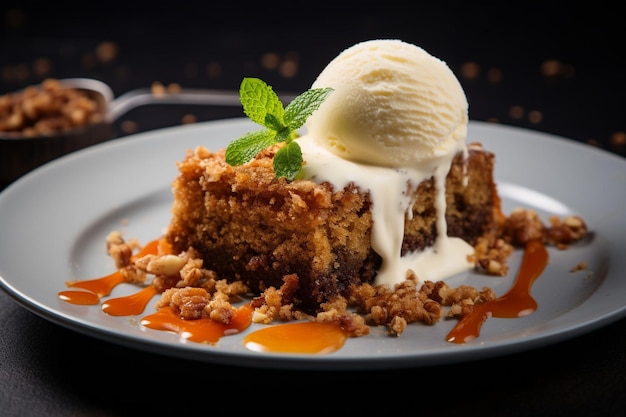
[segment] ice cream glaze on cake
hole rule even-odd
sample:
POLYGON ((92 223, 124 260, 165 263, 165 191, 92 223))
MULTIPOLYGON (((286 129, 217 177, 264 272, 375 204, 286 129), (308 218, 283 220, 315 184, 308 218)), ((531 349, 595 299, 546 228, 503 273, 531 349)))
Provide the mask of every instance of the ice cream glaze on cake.
POLYGON ((409 270, 415 272, 420 281, 441 279, 473 267, 467 257, 473 253, 473 247, 461 238, 447 236, 445 182, 453 159, 458 153, 467 156, 466 140, 468 117, 468 103, 461 85, 447 65, 421 48, 403 41, 390 39, 366 41, 348 48, 331 61, 314 82, 312 88, 330 87, 335 90, 306 123, 307 133, 299 140, 305 160, 304 178, 331 182, 338 190, 352 182, 371 193, 373 214, 372 247, 384 259, 376 277, 376 284, 394 285, 404 280, 409 270), (400 256, 406 218, 411 218, 415 194, 409 191, 432 176, 436 183, 437 237, 435 245, 429 248, 400 256))

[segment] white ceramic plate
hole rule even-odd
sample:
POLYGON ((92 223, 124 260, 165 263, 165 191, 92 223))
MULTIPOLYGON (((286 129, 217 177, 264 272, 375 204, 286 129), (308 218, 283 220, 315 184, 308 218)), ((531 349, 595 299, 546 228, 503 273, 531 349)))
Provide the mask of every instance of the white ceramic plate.
MULTIPOLYGON (((91 147, 54 161, 21 178, 0 194, 0 286, 24 307, 53 322, 92 336, 139 349, 201 361, 248 366, 303 369, 364 369, 393 368, 459 362, 501 355, 538 347, 582 334, 626 316, 626 259, 623 249, 626 244, 626 160, 604 151, 551 135, 516 128, 471 121, 468 141, 479 141, 496 154, 496 177, 506 213, 517 205, 535 209, 546 219, 548 215, 580 214, 591 229, 590 238, 566 251, 550 248, 551 261, 531 291, 540 306, 532 315, 516 319, 489 319, 484 325, 479 338, 465 345, 447 343, 444 337, 457 321, 444 321, 434 326, 412 324, 399 338, 390 337, 376 327, 368 337, 349 339, 341 350, 327 355, 269 354, 249 351, 242 346, 242 334, 223 338, 214 346, 182 341, 174 334, 146 329, 139 324, 139 317, 112 317, 102 312, 99 306, 70 305, 57 297, 67 280, 96 278, 114 271, 114 266, 105 249, 105 237, 111 230, 123 230, 126 237, 137 237, 142 244, 159 237, 169 220, 172 199, 170 185, 177 173, 176 162, 182 159, 187 149, 203 145, 215 150, 224 146, 232 139, 257 127, 245 119, 232 119, 147 132, 91 147), (588 271, 570 272, 581 260, 588 263, 588 271)), ((523 252, 517 251, 510 259, 511 272, 507 278, 486 277, 469 272, 455 276, 449 282, 454 285, 464 282, 477 287, 489 285, 501 296, 511 285, 523 252)), ((115 297, 136 292, 137 288, 123 283, 110 296, 115 297)), ((154 299, 144 314, 153 312, 154 299)))

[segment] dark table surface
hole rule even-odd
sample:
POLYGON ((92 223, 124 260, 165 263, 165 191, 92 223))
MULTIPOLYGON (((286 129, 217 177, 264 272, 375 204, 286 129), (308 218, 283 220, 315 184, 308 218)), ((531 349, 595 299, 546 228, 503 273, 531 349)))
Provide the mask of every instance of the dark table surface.
MULTIPOLYGON (((158 82, 166 85, 177 83, 184 87, 236 90, 243 76, 259 76, 280 91, 304 91, 331 58, 358 41, 375 38, 399 38, 419 45, 447 62, 467 92, 472 120, 491 121, 558 135, 626 156, 626 118, 624 65, 626 26, 616 12, 602 8, 600 3, 579 9, 527 3, 518 6, 420 5, 410 13, 394 2, 361 2, 358 11, 339 4, 264 3, 257 6, 155 3, 143 8, 116 1, 102 4, 103 10, 86 10, 78 4, 31 5, 9 1, 0 6, 0 94, 14 91, 47 78, 90 77, 109 83, 116 96, 158 82)), ((369 371, 296 371, 239 367, 199 362, 142 351, 87 336, 54 324, 23 308, 7 294, 0 291, 0 415, 111 416, 133 414, 212 414, 224 409, 234 412, 295 414, 309 408, 319 414, 362 411, 410 414, 539 416, 576 415, 611 416, 626 415, 626 322, 623 318, 569 340, 523 352, 470 362, 413 368, 369 371), (80 360, 86 352, 101 359, 95 364, 80 360)), ((132 110, 116 123, 117 136, 180 124, 185 116, 200 121, 242 116, 241 109, 200 106, 153 106, 132 110)))

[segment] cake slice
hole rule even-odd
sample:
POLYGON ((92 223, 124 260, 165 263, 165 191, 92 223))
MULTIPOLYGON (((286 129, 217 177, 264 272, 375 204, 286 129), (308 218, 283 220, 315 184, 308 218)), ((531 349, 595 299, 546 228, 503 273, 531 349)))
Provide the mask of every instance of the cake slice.
MULTIPOLYGON (((352 182, 341 190, 326 182, 319 183, 309 180, 290 180, 276 178, 272 164, 277 145, 262 152, 250 164, 231 166, 224 161, 224 150, 212 152, 201 146, 190 152, 179 164, 179 174, 173 183, 174 202, 167 237, 176 253, 193 247, 201 256, 207 269, 214 270, 221 279, 244 282, 256 294, 270 287, 284 287, 290 301, 298 309, 312 314, 320 310, 320 304, 332 300, 339 295, 347 296, 349 287, 354 284, 373 283, 383 260, 371 247, 373 219, 371 194, 352 182)), ((480 237, 495 231, 500 213, 500 204, 493 177, 494 155, 474 143, 466 156, 457 154, 446 178, 446 218, 448 234, 474 245, 480 237)), ((401 254, 423 251, 433 245, 437 239, 437 217, 435 181, 432 177, 417 186, 411 214, 406 216, 401 254)))

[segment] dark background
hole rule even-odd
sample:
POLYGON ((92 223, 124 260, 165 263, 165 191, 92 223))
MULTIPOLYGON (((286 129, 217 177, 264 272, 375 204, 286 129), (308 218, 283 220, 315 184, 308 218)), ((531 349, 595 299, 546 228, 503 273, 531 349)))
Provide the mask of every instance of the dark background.
MULTIPOLYGON (((3 1, 0 10, 0 95, 49 78, 92 77, 108 83, 117 95, 158 82, 196 88, 237 90, 243 76, 259 76, 280 91, 300 92, 308 88, 325 65, 341 51, 359 41, 376 38, 397 38, 416 44, 447 62, 460 79, 470 102, 470 119, 496 122, 555 134, 626 156, 626 131, 624 63, 626 31, 622 14, 598 1, 577 6, 564 2, 510 3, 404 2, 259 2, 251 5, 238 2, 129 2, 51 3, 3 1)), ((420 368, 370 372, 295 372, 214 365, 166 357, 106 343, 56 326, 27 311, 0 291, 0 416, 75 415, 82 416, 192 414, 212 415, 220 410, 230 412, 296 414, 362 413, 506 416, 618 416, 626 413, 626 323, 624 319, 583 336, 535 350, 475 362, 420 368), (102 358, 98 366, 79 360, 87 354, 102 358)), ((180 123, 188 115, 199 121, 242 116, 241 109, 198 106, 155 108, 133 109, 116 126, 118 136, 180 123)))
MULTIPOLYGON (((468 2, 416 2, 411 11, 396 1, 347 3, 335 2, 260 2, 249 5, 232 2, 217 5, 213 2, 143 3, 112 1, 99 3, 100 10, 85 3, 38 3, 4 1, 0 50, 0 93, 6 93, 40 81, 46 77, 91 77, 104 81, 112 87, 116 96, 137 88, 148 87, 154 82, 198 88, 237 89, 243 76, 259 76, 279 91, 300 92, 308 88, 327 63, 344 49, 359 41, 380 37, 401 39, 418 45, 447 62, 460 79, 469 99, 471 119, 493 121, 543 131, 594 144, 622 155, 626 154, 624 93, 626 89, 623 64, 626 52, 626 26, 620 14, 598 2, 579 6, 558 2, 472 4, 468 2), (268 53, 275 57, 275 65, 263 64, 268 53), (283 65, 293 70, 284 74, 283 65)), ((238 109, 193 108, 196 120, 242 116, 238 109)), ((159 115, 134 127, 140 130, 180 123, 180 111, 170 110, 172 119, 159 115)))

